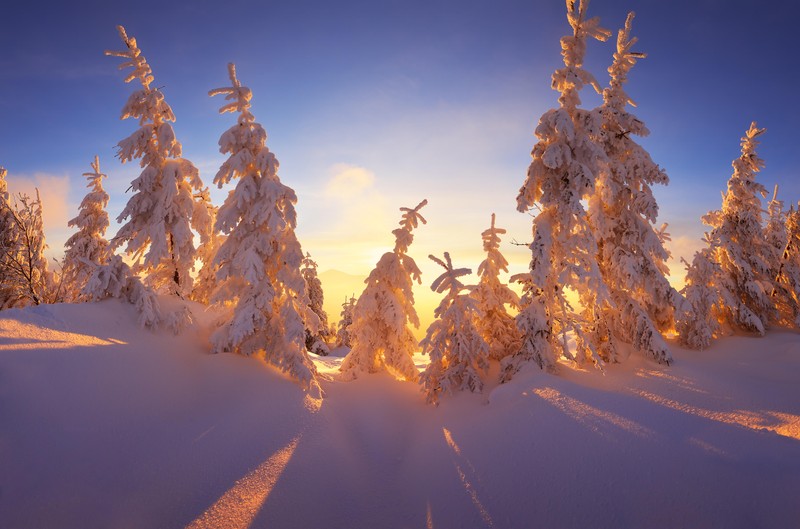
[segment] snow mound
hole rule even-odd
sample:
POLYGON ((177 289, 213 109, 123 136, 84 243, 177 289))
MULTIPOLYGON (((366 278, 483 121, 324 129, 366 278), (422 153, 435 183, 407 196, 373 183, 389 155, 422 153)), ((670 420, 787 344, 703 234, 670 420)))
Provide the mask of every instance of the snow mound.
POLYGON ((731 337, 698 354, 672 346, 675 364, 668 368, 634 356, 602 373, 561 367, 558 376, 526 368, 505 385, 488 384, 483 393, 442 397, 440 407, 426 406, 418 386, 377 373, 345 384, 334 377, 342 356, 312 357, 325 378, 323 400, 310 399, 298 386, 260 360, 227 354, 209 355, 210 314, 192 303, 196 325, 177 337, 170 331, 141 331, 133 308, 114 299, 97 303, 52 305, 0 312, 0 528, 213 527, 218 528, 397 527, 788 527, 800 520, 800 341, 797 333, 773 331, 764 338, 731 337))

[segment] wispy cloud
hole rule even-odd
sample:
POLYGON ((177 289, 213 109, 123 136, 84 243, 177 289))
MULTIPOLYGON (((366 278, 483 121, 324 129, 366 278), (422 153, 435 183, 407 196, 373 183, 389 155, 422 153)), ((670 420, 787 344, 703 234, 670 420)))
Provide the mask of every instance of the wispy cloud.
POLYGON ((375 176, 373 172, 365 168, 347 164, 340 163, 333 166, 331 170, 333 174, 326 184, 326 194, 333 198, 344 199, 356 197, 362 194, 374 185, 375 180, 375 176))

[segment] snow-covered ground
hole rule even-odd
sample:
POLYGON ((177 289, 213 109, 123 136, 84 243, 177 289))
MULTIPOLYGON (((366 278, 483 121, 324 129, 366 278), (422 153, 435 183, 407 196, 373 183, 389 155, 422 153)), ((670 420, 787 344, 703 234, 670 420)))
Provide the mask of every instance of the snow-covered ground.
MULTIPOLYGON (((375 374, 352 382, 323 381, 324 399, 310 399, 296 385, 257 359, 209 354, 203 313, 196 328, 179 335, 138 330, 132 307, 113 300, 93 304, 45 306, 0 312, 0 528, 55 528, 445 528, 798 527, 800 523, 800 334, 773 330, 766 338, 728 337, 702 353, 673 348, 676 365, 662 368, 635 355, 602 373, 564 368, 555 376, 530 368, 505 386, 492 385, 481 395, 444 396, 439 407, 426 406, 418 386, 375 374)), ((320 371, 334 374, 341 357, 318 358, 320 371)))

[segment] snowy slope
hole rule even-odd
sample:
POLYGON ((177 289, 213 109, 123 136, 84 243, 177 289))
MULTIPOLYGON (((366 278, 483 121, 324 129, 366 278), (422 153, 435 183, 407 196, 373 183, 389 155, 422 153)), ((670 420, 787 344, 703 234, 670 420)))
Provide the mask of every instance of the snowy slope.
MULTIPOLYGON (((113 300, 94 304, 49 306, 0 312, 0 528, 26 528, 317 527, 345 528, 712 527, 798 527, 800 514, 800 334, 773 330, 766 338, 728 338, 701 354, 673 347, 676 365, 666 368, 635 357, 602 373, 563 368, 558 376, 531 369, 481 395, 445 396, 437 409, 425 405, 418 387, 377 374, 351 382, 324 381, 325 398, 319 402, 307 397, 291 382, 256 359, 208 354, 206 316, 198 313, 199 326, 179 336, 138 330, 132 308, 113 300)), ((322 372, 334 373, 341 357, 318 358, 322 372)))

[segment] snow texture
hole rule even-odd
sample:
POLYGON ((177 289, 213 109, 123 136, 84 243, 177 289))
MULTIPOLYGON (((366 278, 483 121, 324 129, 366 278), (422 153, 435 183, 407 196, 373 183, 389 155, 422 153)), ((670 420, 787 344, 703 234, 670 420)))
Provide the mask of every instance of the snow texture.
MULTIPOLYGON (((321 380, 326 399, 318 402, 265 363, 234 355, 207 354, 212 315, 189 303, 199 320, 179 338, 167 331, 143 332, 134 324, 135 310, 123 302, 109 300, 96 303, 47 305, 0 311, 0 402, 0 528, 102 529, 111 527, 268 528, 343 527, 357 529, 382 527, 557 528, 793 527, 800 518, 800 352, 797 332, 771 331, 765 338, 727 337, 700 354, 672 344, 675 364, 667 368, 634 355, 624 363, 607 367, 604 377, 590 371, 565 369, 560 376, 525 368, 505 385, 487 385, 484 396, 464 392, 427 407, 418 387, 381 374, 347 383, 321 380)), ((323 374, 337 370, 340 357, 312 357, 323 374)))

